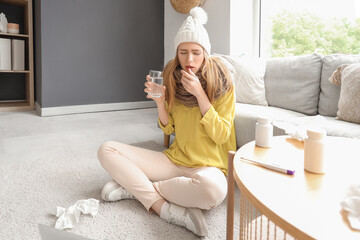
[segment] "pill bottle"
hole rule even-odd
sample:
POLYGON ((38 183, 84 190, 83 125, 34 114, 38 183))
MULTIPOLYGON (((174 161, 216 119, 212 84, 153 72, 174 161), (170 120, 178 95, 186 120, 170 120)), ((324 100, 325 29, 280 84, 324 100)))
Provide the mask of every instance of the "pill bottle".
POLYGON ((257 121, 255 128, 255 144, 260 147, 264 147, 267 148, 271 147, 272 143, 273 131, 273 127, 272 122, 270 119, 264 118, 258 118, 257 121))
POLYGON ((318 174, 322 174, 325 173, 325 150, 324 152, 325 147, 326 131, 322 129, 318 129, 314 128, 312 129, 308 129, 307 132, 307 136, 308 136, 304 141, 304 169, 309 172, 318 174))

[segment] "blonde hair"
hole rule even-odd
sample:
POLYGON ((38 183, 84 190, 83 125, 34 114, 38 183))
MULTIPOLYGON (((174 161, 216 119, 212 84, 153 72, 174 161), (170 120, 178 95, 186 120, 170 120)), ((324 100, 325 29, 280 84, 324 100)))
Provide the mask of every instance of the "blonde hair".
MULTIPOLYGON (((229 87, 228 91, 231 91, 233 87, 233 84, 229 73, 224 63, 217 57, 213 56, 209 56, 207 52, 203 50, 204 54, 204 61, 200 69, 202 77, 206 80, 207 84, 207 88, 205 90, 210 102, 213 103, 215 99, 215 94, 218 89, 222 90, 223 86, 223 82, 227 83, 229 87)), ((175 58, 169 61, 166 65, 163 71, 164 86, 166 87, 165 96, 166 101, 168 105, 168 111, 170 111, 175 101, 176 85, 174 74, 173 74, 175 70, 180 64, 178 56, 178 52, 176 52, 175 58)))

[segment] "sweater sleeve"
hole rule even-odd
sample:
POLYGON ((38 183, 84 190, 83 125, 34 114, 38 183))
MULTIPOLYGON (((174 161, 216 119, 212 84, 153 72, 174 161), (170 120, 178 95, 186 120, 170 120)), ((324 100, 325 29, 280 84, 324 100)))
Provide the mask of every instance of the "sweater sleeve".
POLYGON ((227 93, 219 99, 214 102, 214 103, 202 118, 200 122, 203 126, 205 131, 210 138, 218 145, 225 143, 229 138, 231 134, 234 119, 235 107, 235 100, 234 89, 227 93))
MULTIPOLYGON (((159 126, 163 131, 166 135, 168 135, 172 134, 175 130, 174 121, 173 117, 171 113, 168 113, 169 122, 168 123, 166 126, 163 126, 160 120, 160 118, 158 118, 158 124, 159 126)), ((166 109, 168 109, 167 104, 166 105, 166 109)))

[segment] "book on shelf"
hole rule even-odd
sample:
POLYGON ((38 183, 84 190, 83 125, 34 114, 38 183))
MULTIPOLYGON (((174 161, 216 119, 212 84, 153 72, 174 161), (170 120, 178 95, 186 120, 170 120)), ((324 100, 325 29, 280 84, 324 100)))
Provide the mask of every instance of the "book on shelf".
POLYGON ((25 42, 24 40, 12 39, 12 47, 11 51, 12 59, 12 70, 16 70, 21 71, 25 70, 25 42))
POLYGON ((0 38, 0 70, 11 70, 11 41, 10 39, 0 38))

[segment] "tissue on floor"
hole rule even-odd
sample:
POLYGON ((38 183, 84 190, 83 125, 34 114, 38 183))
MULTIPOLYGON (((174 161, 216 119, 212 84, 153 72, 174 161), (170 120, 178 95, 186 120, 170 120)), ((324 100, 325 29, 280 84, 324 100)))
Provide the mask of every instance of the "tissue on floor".
POLYGON ((99 209, 99 200, 91 198, 90 198, 86 200, 79 200, 73 205, 67 208, 57 207, 57 211, 56 216, 60 218, 56 221, 55 228, 61 230, 75 227, 76 225, 79 221, 80 215, 81 213, 86 214, 91 214, 93 218, 97 213, 99 209))

